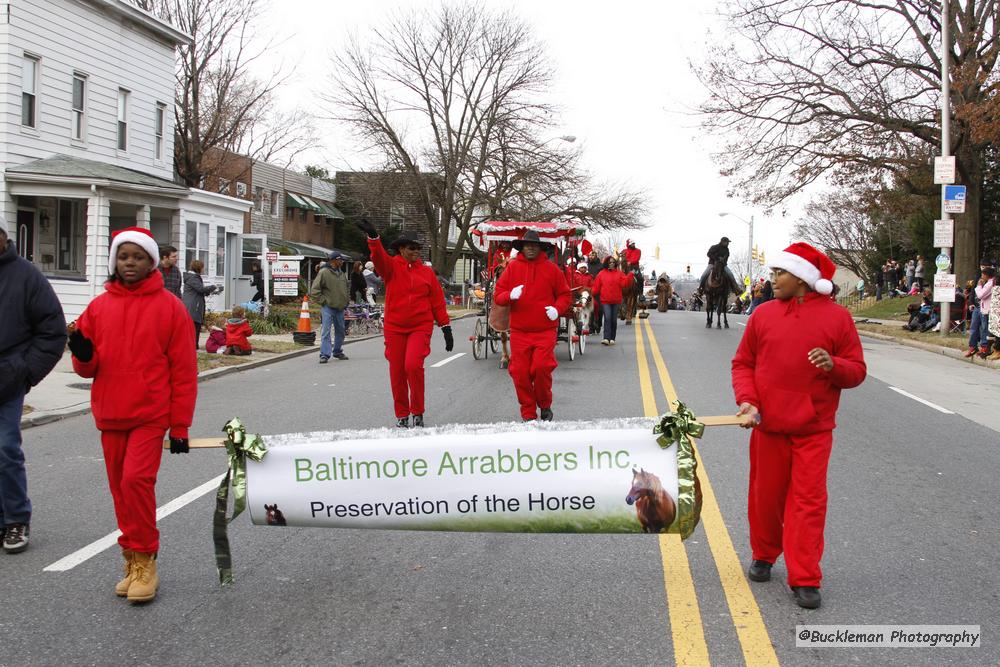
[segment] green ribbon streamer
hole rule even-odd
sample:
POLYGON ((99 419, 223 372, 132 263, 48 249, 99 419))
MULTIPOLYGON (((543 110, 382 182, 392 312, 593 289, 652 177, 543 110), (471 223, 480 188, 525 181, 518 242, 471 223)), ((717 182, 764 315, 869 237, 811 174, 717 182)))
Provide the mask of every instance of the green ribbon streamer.
POLYGON ((225 445, 228 456, 228 469, 216 493, 216 506, 213 522, 213 533, 216 563, 221 585, 225 586, 233 583, 232 562, 227 527, 231 522, 245 510, 247 493, 246 458, 260 462, 268 451, 259 435, 247 436, 245 428, 239 418, 234 418, 225 424, 223 430, 228 435, 225 445), (230 481, 232 481, 234 502, 232 515, 227 517, 230 481))
POLYGON ((658 436, 657 443, 665 449, 677 444, 678 496, 676 500, 677 513, 675 520, 667 532, 678 533, 682 540, 688 538, 693 532, 700 521, 702 498, 700 483, 697 476, 697 460, 692 439, 703 437, 705 425, 699 422, 691 410, 680 401, 675 401, 674 410, 663 415, 653 429, 653 433, 658 436))

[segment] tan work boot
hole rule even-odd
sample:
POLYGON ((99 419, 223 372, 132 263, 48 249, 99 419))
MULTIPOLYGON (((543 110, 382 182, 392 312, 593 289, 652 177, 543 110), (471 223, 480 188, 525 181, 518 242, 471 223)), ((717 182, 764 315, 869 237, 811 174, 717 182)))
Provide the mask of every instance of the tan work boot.
POLYGON ((151 601, 155 597, 159 584, 156 562, 156 554, 134 552, 132 570, 132 580, 129 586, 127 596, 128 601, 134 603, 151 601))
POLYGON ((115 589, 116 596, 123 597, 127 596, 129 588, 133 578, 133 565, 135 553, 132 550, 123 548, 122 553, 124 560, 124 569, 125 575, 123 579, 116 584, 115 589))

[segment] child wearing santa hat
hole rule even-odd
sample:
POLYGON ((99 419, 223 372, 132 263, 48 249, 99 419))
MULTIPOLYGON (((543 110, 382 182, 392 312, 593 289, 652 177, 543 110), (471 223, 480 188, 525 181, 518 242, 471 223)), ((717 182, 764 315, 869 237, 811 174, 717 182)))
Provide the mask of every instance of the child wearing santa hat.
POLYGON ((93 378, 91 405, 96 424, 100 431, 104 456, 125 562, 125 577, 115 585, 116 594, 134 603, 153 600, 158 587, 156 556, 160 545, 156 524, 155 484, 165 435, 169 429, 171 453, 188 452, 188 430, 193 418, 197 388, 196 352, 190 344, 192 322, 182 302, 164 289, 163 277, 157 269, 158 247, 148 229, 133 227, 117 231, 112 238, 108 266, 110 275, 103 294, 94 299, 68 329, 74 369, 81 377, 93 378))
POLYGON ((835 265, 825 254, 805 243, 794 243, 772 260, 774 300, 763 303, 754 310, 732 363, 732 380, 743 428, 753 428, 750 441, 750 473, 748 513, 752 560, 748 575, 752 581, 769 581, 773 562, 784 552, 789 586, 798 605, 807 609, 820 607, 821 562, 827 501, 826 475, 841 390, 858 386, 867 374, 859 337, 849 311, 831 300, 835 265))

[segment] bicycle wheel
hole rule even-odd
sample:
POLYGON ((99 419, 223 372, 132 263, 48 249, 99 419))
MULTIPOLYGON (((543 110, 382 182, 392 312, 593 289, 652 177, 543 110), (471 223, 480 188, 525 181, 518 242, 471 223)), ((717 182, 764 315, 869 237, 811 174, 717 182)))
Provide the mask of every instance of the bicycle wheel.
POLYGON ((485 358, 486 349, 485 338, 485 321, 481 318, 477 318, 472 341, 473 350, 472 351, 474 359, 479 360, 485 358))
POLYGON ((576 328, 574 319, 570 317, 565 318, 566 326, 566 333, 569 357, 570 361, 574 361, 575 357, 577 343, 573 339, 576 334, 576 328))

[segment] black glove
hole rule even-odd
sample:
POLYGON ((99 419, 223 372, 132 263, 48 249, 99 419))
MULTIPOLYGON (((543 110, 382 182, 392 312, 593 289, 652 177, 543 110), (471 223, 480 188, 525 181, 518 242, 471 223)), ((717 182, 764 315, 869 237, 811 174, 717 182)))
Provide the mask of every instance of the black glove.
POLYGON ((374 239, 379 237, 379 235, 373 224, 368 220, 363 218, 359 221, 355 222, 355 224, 361 231, 365 232, 368 237, 374 239))
POLYGON ((69 336, 68 341, 68 346, 72 354, 81 362, 89 362, 93 357, 94 350, 92 341, 88 339, 78 330, 69 336))
POLYGON ((442 332, 444 336, 446 345, 445 349, 449 352, 453 350, 454 346, 454 340, 452 332, 452 329, 450 325, 446 325, 441 328, 442 332))
POLYGON ((172 454, 181 453, 189 453, 189 442, 188 438, 177 438, 172 436, 169 438, 170 444, 170 451, 172 454))

